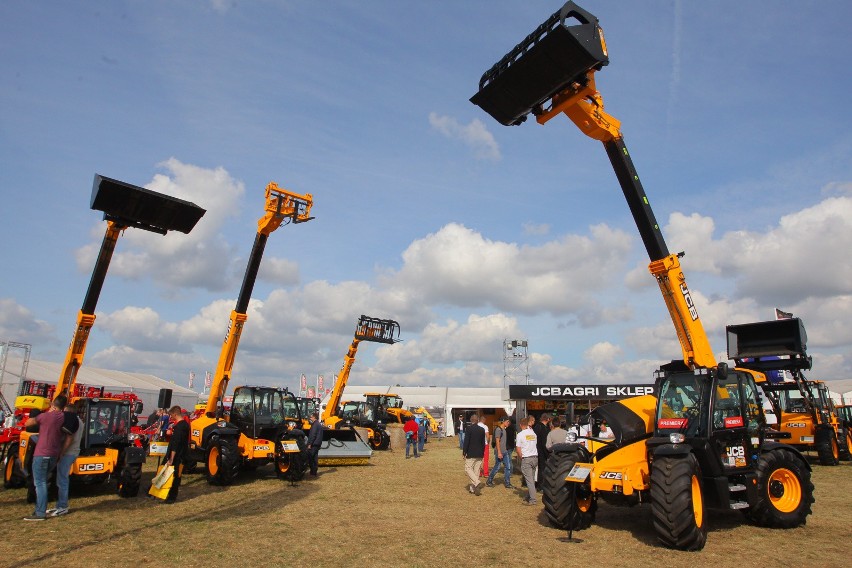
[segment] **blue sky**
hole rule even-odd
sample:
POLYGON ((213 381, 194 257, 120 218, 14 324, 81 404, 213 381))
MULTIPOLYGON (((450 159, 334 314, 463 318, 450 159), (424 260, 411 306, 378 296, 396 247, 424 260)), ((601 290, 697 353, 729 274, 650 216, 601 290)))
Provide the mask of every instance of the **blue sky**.
MULTIPOLYGON (((87 206, 95 173, 193 201, 209 211, 191 234, 159 236, 129 229, 120 239, 99 303, 85 365, 150 373, 185 384, 189 372, 213 371, 249 254, 268 181, 314 197, 313 222, 280 228, 270 238, 234 369, 235 381, 296 386, 299 375, 336 374, 360 314, 398 320, 403 342, 391 347, 362 344, 351 380, 354 384, 503 386, 503 339, 529 339, 530 375, 535 383, 646 382, 659 364, 680 355, 671 322, 647 267, 647 258, 601 144, 582 135, 567 118, 503 128, 470 102, 482 73, 561 5, 557 2, 365 2, 209 1, 132 2, 118 1, 0 3, 0 233, 4 273, 0 290, 0 339, 33 344, 33 359, 62 360, 106 224, 87 206)), ((852 12, 849 2, 587 2, 580 4, 601 19, 612 63, 596 77, 608 111, 617 117, 671 250, 685 250, 684 268, 715 351, 725 359, 724 325, 770 319, 776 306, 804 318, 815 363, 811 378, 844 379, 852 375, 852 161, 849 100, 852 51, 847 28, 852 12)))

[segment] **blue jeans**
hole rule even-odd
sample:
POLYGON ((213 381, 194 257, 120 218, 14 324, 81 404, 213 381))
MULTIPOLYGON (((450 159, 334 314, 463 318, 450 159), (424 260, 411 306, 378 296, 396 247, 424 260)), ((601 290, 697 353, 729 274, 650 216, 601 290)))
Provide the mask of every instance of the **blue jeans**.
POLYGON ((70 471, 77 457, 77 454, 66 454, 59 458, 57 466, 57 474, 56 479, 58 490, 58 494, 56 508, 68 508, 69 482, 70 471))
POLYGON ((465 432, 461 431, 458 433, 459 441, 459 448, 462 449, 463 449, 464 439, 464 433, 465 432))
POLYGON ((34 456, 32 463, 33 478, 36 494, 36 506, 34 515, 38 517, 45 517, 48 500, 48 485, 47 483, 50 472, 56 464, 57 460, 55 457, 39 456, 34 456))
POLYGON ((504 479, 504 483, 506 487, 510 487, 511 485, 512 462, 511 455, 508 451, 503 452, 502 458, 497 458, 497 454, 495 450, 495 462, 489 474, 487 481, 488 484, 492 484, 495 476, 500 466, 503 465, 504 479))
POLYGON ((406 457, 409 457, 410 446, 414 448, 414 456, 417 457, 419 456, 418 451, 418 443, 415 438, 411 437, 406 439, 406 457))

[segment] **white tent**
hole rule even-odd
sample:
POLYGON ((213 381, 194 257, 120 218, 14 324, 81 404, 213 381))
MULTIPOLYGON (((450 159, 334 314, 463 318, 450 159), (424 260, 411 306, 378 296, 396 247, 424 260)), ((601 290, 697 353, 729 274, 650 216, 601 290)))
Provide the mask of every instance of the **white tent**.
MULTIPOLYGON (((365 393, 392 393, 400 396, 408 408, 414 407, 441 408, 443 416, 454 416, 454 409, 502 409, 507 414, 511 414, 514 409, 514 402, 508 400, 508 390, 497 387, 488 388, 458 387, 407 387, 382 385, 378 386, 346 385, 341 401, 362 400, 365 393)), ((445 420, 445 435, 455 435, 453 420, 445 420)), ((328 396, 321 401, 323 408, 328 396)))
MULTIPOLYGON (((133 392, 143 401, 143 416, 148 416, 157 406, 160 389, 172 389, 171 404, 180 406, 191 411, 199 399, 198 393, 152 375, 94 368, 84 364, 77 373, 77 383, 95 387, 104 387, 106 392, 133 392)), ((29 360, 25 380, 55 384, 57 381, 63 364, 34 360, 29 360)), ((20 363, 10 363, 3 377, 2 392, 7 401, 13 406, 20 383, 20 377, 14 373, 10 373, 9 369, 21 369, 20 363)))

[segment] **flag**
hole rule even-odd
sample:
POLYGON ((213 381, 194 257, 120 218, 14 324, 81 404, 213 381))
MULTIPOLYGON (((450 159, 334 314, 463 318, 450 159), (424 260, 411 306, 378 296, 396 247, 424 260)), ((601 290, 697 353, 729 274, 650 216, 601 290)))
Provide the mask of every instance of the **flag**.
POLYGON ((204 387, 205 385, 205 389, 210 388, 211 384, 212 384, 211 375, 209 371, 206 372, 204 387))
POLYGON ((309 387, 307 390, 307 398, 314 398, 315 390, 314 392, 314 387, 309 387))
POLYGON ((776 320, 787 319, 791 319, 793 318, 793 314, 788 312, 785 312, 777 308, 775 308, 775 314, 776 320))
POLYGON ((318 375, 318 383, 317 388, 318 392, 322 392, 324 389, 324 379, 322 375, 318 375))
POLYGON ((305 374, 301 374, 301 382, 300 391, 306 391, 307 389, 307 380, 305 374))
POLYGON ((191 371, 189 374, 189 377, 188 386, 191 390, 193 387, 195 377, 195 373, 191 371))

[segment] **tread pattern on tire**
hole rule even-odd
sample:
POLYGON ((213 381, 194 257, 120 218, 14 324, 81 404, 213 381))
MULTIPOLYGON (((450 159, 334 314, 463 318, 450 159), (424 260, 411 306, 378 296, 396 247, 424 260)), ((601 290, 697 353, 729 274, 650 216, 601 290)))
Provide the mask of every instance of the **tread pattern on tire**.
POLYGON ((773 449, 762 454, 758 465, 757 478, 758 501, 744 513, 750 521, 759 526, 773 528, 792 528, 806 524, 807 516, 811 514, 811 505, 814 501, 813 492, 814 488, 809 470, 806 463, 796 454, 791 451, 783 449, 773 449), (787 513, 779 511, 773 504, 769 496, 769 489, 766 482, 777 469, 786 469, 793 473, 798 479, 801 489, 801 499, 799 505, 794 511, 787 513))
POLYGON ((215 485, 230 485, 236 478, 239 473, 241 464, 241 458, 236 437, 217 437, 211 439, 211 449, 215 444, 219 451, 219 457, 218 470, 214 476, 208 470, 207 477, 209 483, 215 485))
POLYGON ((685 457, 659 456, 654 459, 651 475, 651 492, 653 524, 658 538, 665 546, 682 550, 701 550, 706 542, 707 528, 706 519, 701 519, 701 526, 696 522, 692 496, 692 476, 697 476, 700 484, 701 474, 697 459, 692 453, 685 457))
POLYGON ((120 497, 125 498, 137 497, 141 485, 142 471, 142 464, 133 464, 131 465, 125 465, 122 469, 118 482, 118 493, 120 497))
POLYGON ((553 451, 547 460, 543 478, 542 491, 542 497, 545 513, 552 526, 565 530, 580 530, 590 527, 593 521, 597 504, 593 497, 588 511, 581 510, 574 502, 577 498, 577 491, 584 491, 590 495, 587 485, 583 485, 566 482, 565 478, 576 463, 582 461, 579 452, 553 451))
POLYGON ((839 454, 838 442, 833 430, 827 429, 817 433, 818 437, 816 447, 818 458, 820 465, 831 466, 838 465, 839 461, 836 456, 839 454))

